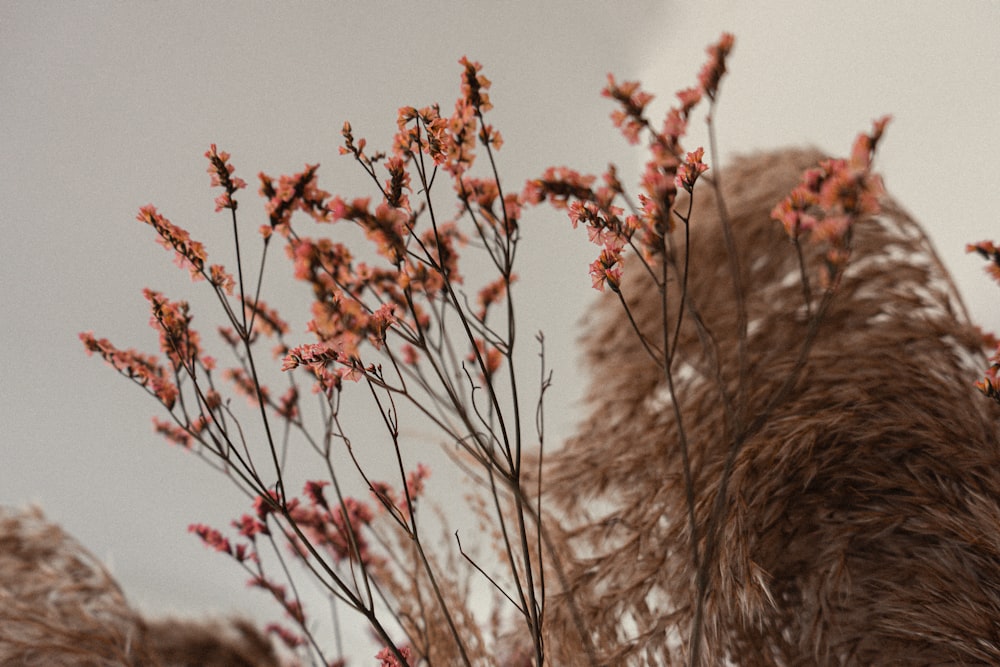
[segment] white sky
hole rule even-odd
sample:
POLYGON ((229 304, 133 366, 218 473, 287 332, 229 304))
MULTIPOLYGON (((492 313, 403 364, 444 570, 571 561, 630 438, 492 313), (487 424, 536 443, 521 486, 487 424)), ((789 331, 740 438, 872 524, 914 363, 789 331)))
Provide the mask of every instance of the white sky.
MULTIPOLYGON (((633 175, 641 156, 625 145, 606 117, 612 106, 598 94, 610 70, 620 79, 641 78, 662 103, 693 82, 707 46, 725 29, 738 37, 717 118, 723 154, 807 142, 832 152, 846 153, 855 134, 885 112, 895 116, 877 158, 889 190, 926 226, 980 323, 1000 330, 995 290, 963 249, 965 242, 1000 237, 996 223, 1000 41, 1000 2, 822 3, 776 2, 632 3, 530 2, 444 2, 161 3, 0 2, 0 222, 5 230, 0 244, 0 428, 0 504, 37 503, 106 560, 131 598, 152 611, 239 610, 269 619, 275 610, 260 593, 244 592, 242 574, 187 533, 186 524, 202 520, 219 526, 246 510, 242 498, 198 461, 162 443, 150 430, 155 404, 97 360, 85 358, 76 333, 92 328, 124 347, 155 348, 141 289, 145 285, 197 303, 197 292, 134 216, 149 201, 224 259, 228 240, 226 219, 214 215, 203 153, 211 142, 232 153, 236 171, 254 187, 258 170, 277 176, 319 161, 321 186, 344 195, 371 194, 351 162, 336 155, 344 119, 376 147, 390 140, 397 106, 438 101, 448 110, 457 94, 460 55, 480 60, 493 83, 494 121, 506 138, 500 169, 513 189, 554 163, 598 173, 611 160, 633 175)), ((550 442, 569 436, 581 383, 573 348, 575 322, 592 297, 586 267, 594 251, 559 215, 541 209, 524 220, 520 293, 523 340, 543 328, 556 378, 550 409, 550 442)), ((247 192, 240 210, 247 230, 264 220, 258 198, 247 192)), ((195 314, 206 338, 214 331, 214 315, 204 308, 195 314)))

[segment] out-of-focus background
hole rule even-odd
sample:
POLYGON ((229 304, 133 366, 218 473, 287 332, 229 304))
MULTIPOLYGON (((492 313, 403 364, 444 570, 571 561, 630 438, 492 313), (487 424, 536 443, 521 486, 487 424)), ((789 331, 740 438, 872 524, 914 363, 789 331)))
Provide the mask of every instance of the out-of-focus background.
MULTIPOLYGON (((107 562, 135 604, 153 613, 241 612, 265 620, 279 615, 261 592, 244 589, 245 575, 186 532, 191 521, 224 526, 248 505, 219 475, 151 433, 155 403, 82 350, 76 334, 92 329, 123 347, 156 348, 141 290, 146 285, 197 304, 196 322, 210 338, 217 319, 199 293, 134 215, 147 202, 207 243, 211 257, 227 261, 228 218, 214 214, 203 152, 213 143, 230 152, 238 174, 250 183, 239 212, 249 232, 265 220, 255 189, 258 170, 277 176, 319 161, 321 187, 346 196, 372 193, 355 164, 337 154, 344 119, 374 147, 389 146, 398 106, 440 102, 446 112, 457 96, 461 55, 481 61, 493 85, 493 121, 507 140, 500 154, 501 174, 514 189, 552 164, 600 173, 611 160, 620 165, 625 183, 634 182, 643 154, 626 145, 607 118, 613 106, 598 95, 610 71, 620 79, 639 79, 658 96, 658 116, 678 89, 693 85, 707 46, 725 29, 737 37, 716 120, 722 155, 805 142, 842 155, 876 116, 895 115, 877 159, 889 190, 925 225, 980 324, 1000 330, 996 288, 982 273, 982 262, 963 253, 965 242, 1000 237, 997 226, 1000 78, 1000 2, 905 3, 681 2, 526 2, 89 3, 8 1, 0 4, 0 171, 0 504, 36 503, 107 562)), ((576 322, 594 297, 586 270, 595 250, 559 214, 540 208, 524 220, 518 297, 523 340, 544 329, 555 386, 549 396, 549 443, 568 436, 578 415, 582 376, 574 350, 576 322)), ((306 313, 285 313, 299 328, 299 339, 306 313)))

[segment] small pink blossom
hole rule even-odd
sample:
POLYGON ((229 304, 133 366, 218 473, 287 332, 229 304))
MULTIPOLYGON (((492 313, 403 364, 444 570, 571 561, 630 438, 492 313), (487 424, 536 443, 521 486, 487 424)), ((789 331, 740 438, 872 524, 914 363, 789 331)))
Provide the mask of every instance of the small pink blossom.
POLYGON ((369 340, 376 349, 380 349, 385 342, 387 332, 390 326, 397 321, 394 315, 395 305, 391 303, 382 303, 377 310, 368 317, 366 324, 369 340))
POLYGON ((590 175, 585 176, 574 170, 564 167, 548 167, 541 178, 526 182, 522 197, 526 203, 535 205, 548 200, 552 206, 558 209, 564 209, 568 207, 571 200, 590 200, 594 198, 592 187, 597 177, 590 175))
POLYGON ((155 432, 165 437, 168 441, 181 446, 187 449, 191 448, 192 437, 190 433, 185 429, 171 422, 154 417, 153 422, 155 432))
POLYGON ((486 91, 491 87, 491 81, 481 74, 482 66, 479 62, 471 61, 464 56, 459 60, 459 64, 463 66, 462 81, 462 94, 469 105, 480 111, 489 111, 493 106, 486 91))
POLYGON ((393 652, 389 647, 385 647, 376 654, 375 658, 381 661, 379 667, 408 667, 410 659, 412 658, 412 652, 408 646, 399 647, 399 652, 405 660, 407 664, 401 665, 393 652))
POLYGON ((246 397, 251 405, 258 405, 262 400, 265 405, 270 404, 270 392, 267 386, 259 383, 255 383, 247 373, 241 368, 229 368, 224 371, 223 375, 225 379, 233 383, 235 390, 240 394, 246 397))
POLYGON ((419 497, 423 494, 425 481, 430 475, 430 471, 429 467, 419 462, 414 470, 409 473, 407 477, 407 490, 412 500, 419 497))
POLYGON ((202 244, 191 239, 187 231, 173 224, 158 212, 155 206, 150 204, 140 208, 136 219, 153 227, 159 235, 158 242, 165 248, 174 250, 177 264, 183 268, 188 268, 192 279, 196 281, 204 278, 202 272, 207 258, 207 254, 202 244))
POLYGON ((476 351, 470 352, 467 358, 468 361, 475 362, 477 358, 477 352, 485 368, 487 379, 498 370, 502 362, 503 358, 501 351, 481 338, 476 338, 474 341, 476 351))
POLYGON ((708 170, 708 166, 704 164, 703 160, 704 152, 704 148, 698 148, 696 151, 687 153, 686 160, 678 169, 675 183, 678 188, 684 188, 688 193, 692 192, 696 181, 701 174, 708 170))
POLYGON ((677 98, 680 100, 681 104, 680 114, 686 117, 690 112, 702 99, 702 92, 700 88, 687 88, 676 93, 677 98))
POLYGON ((253 506, 258 518, 262 522, 266 522, 268 516, 278 511, 279 498, 274 490, 269 490, 266 496, 257 496, 253 502, 253 506))
POLYGON ((790 238, 796 238, 803 232, 811 230, 815 224, 815 218, 806 213, 817 201, 815 194, 807 187, 799 186, 773 208, 770 217, 782 223, 790 238))
POLYGON ((298 634, 277 623, 270 623, 265 628, 266 633, 274 635, 278 637, 284 645, 290 649, 296 649, 306 644, 306 639, 298 634))
POLYGON ((227 294, 232 295, 235 285, 235 281, 232 275, 225 271, 224 267, 216 264, 210 266, 210 282, 215 286, 222 290, 227 294))
POLYGON ((179 394, 177 388, 169 378, 168 373, 155 356, 141 353, 134 350, 119 350, 106 338, 97 339, 92 332, 84 332, 79 335, 88 356, 96 353, 116 371, 134 381, 153 395, 169 410, 173 409, 179 394))
POLYGON ((419 360, 419 354, 413 346, 409 344, 404 344, 400 349, 401 356, 404 364, 409 365, 415 365, 419 360))
POLYGON ((342 353, 327 343, 316 343, 314 344, 305 344, 292 349, 286 356, 282 367, 283 371, 291 370, 301 365, 325 365, 330 362, 346 361, 342 353))
POLYGON ((215 199, 216 213, 227 207, 235 212, 238 203, 231 197, 235 192, 246 187, 246 183, 243 179, 233 176, 234 167, 228 163, 230 155, 226 152, 218 152, 215 144, 212 144, 209 150, 205 153, 205 157, 209 159, 209 166, 206 171, 211 175, 211 186, 216 187, 221 187, 226 191, 215 199))
POLYGON ((986 396, 1000 403, 1000 348, 990 358, 991 365, 986 371, 983 378, 975 383, 975 387, 986 396))
POLYGON ((733 47, 735 39, 732 34, 724 32, 716 43, 707 48, 706 51, 710 57, 709 61, 704 65, 698 77, 701 90, 710 100, 714 100, 717 93, 719 84, 726 71, 726 59, 733 47))
POLYGON ((189 326, 192 319, 188 303, 184 301, 172 302, 159 293, 147 288, 142 291, 151 308, 150 326, 160 333, 160 348, 176 368, 186 367, 190 369, 198 362, 201 355, 200 334, 189 326))
POLYGON ((233 555, 233 550, 230 541, 226 538, 217 530, 203 524, 193 524, 188 527, 188 531, 197 534, 205 544, 217 551, 233 555))
POLYGON ((323 488, 329 485, 329 482, 323 481, 306 481, 304 489, 304 493, 310 502, 325 509, 329 509, 327 502, 323 494, 323 488))
POLYGON ((477 318, 481 320, 485 319, 488 309, 493 305, 497 304, 506 295, 508 282, 513 283, 517 279, 516 275, 512 275, 507 280, 502 276, 484 286, 477 294, 477 303, 479 307, 476 313, 477 318))
POLYGON ((289 325, 280 316, 277 311, 269 307, 262 300, 254 301, 247 299, 244 303, 244 307, 246 314, 250 316, 254 323, 254 330, 258 331, 266 336, 282 335, 288 333, 289 329, 289 325))
POLYGON ((270 532, 265 523, 249 515, 245 514, 238 520, 231 523, 237 529, 241 535, 255 541, 257 535, 269 535, 270 532))
POLYGON ((594 288, 602 292, 606 283, 615 292, 619 291, 622 273, 620 266, 622 246, 618 244, 608 244, 603 247, 598 258, 590 265, 590 272, 594 288))
POLYGON ((609 73, 607 86, 600 93, 621 103, 621 109, 617 109, 610 114, 614 125, 620 129, 630 144, 637 144, 639 140, 639 134, 648 124, 644 116, 645 108, 653 99, 652 95, 641 90, 639 82, 635 81, 628 81, 618 84, 613 75, 609 73))

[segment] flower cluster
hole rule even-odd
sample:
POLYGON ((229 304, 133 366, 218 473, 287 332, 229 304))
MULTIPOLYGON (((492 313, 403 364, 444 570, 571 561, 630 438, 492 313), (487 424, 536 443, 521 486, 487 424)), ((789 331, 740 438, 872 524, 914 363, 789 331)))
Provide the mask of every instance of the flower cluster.
MULTIPOLYGON (((172 422, 155 417, 153 419, 154 432, 165 438, 169 442, 176 444, 184 448, 191 448, 193 439, 192 434, 194 430, 194 425, 190 428, 181 427, 172 422)), ((199 426, 205 423, 199 421, 199 426)))
POLYGON ((250 316, 250 321, 254 324, 249 328, 253 331, 261 333, 266 336, 281 336, 289 332, 289 326, 286 321, 282 319, 278 312, 262 301, 246 299, 244 303, 245 313, 250 316))
POLYGON ((714 102, 721 78, 726 72, 725 61, 733 46, 733 36, 725 32, 718 42, 707 50, 710 56, 699 78, 699 87, 683 89, 675 94, 679 103, 668 110, 660 129, 656 129, 644 113, 653 96, 641 90, 638 82, 630 81, 619 83, 611 74, 601 94, 620 104, 611 114, 612 121, 630 144, 637 144, 643 131, 648 132, 650 157, 641 176, 640 209, 628 215, 613 202, 626 195, 612 165, 604 176, 602 186, 595 188, 596 179, 565 168, 547 170, 542 177, 528 182, 522 193, 523 201, 532 205, 548 200, 554 207, 567 209, 573 226, 585 225, 591 241, 600 247, 599 257, 590 265, 591 284, 600 291, 606 286, 615 291, 620 290, 622 253, 628 247, 635 247, 648 260, 665 252, 666 237, 674 228, 676 213, 673 207, 680 189, 691 193, 698 179, 709 168, 704 162, 704 148, 685 153, 681 141, 687 131, 688 120, 693 109, 704 97, 714 102))
POLYGON ((406 661, 405 665, 400 663, 390 648, 386 647, 382 649, 374 657, 380 661, 379 667, 408 667, 410 659, 412 658, 412 652, 408 646, 400 646, 399 651, 406 661))
POLYGON ((377 481, 370 482, 372 493, 382 509, 391 514, 398 520, 405 522, 412 516, 412 509, 424 492, 426 479, 430 476, 430 470, 425 464, 419 464, 407 474, 403 495, 399 494, 391 485, 385 482, 377 481))
POLYGON ((485 146, 497 150, 503 145, 502 137, 496 129, 483 121, 483 113, 492 109, 492 104, 487 92, 491 85, 490 80, 481 74, 482 66, 479 62, 471 61, 466 57, 462 57, 458 63, 463 67, 461 88, 462 94, 456 101, 455 110, 448 124, 450 136, 446 144, 451 146, 444 167, 458 179, 471 167, 475 158, 475 143, 477 139, 485 146), (480 127, 477 132, 477 119, 480 127))
POLYGON ((243 179, 233 176, 234 167, 228 163, 230 156, 226 151, 219 152, 215 144, 212 144, 209 150, 205 153, 205 157, 209 159, 209 166, 207 170, 211 177, 211 186, 216 187, 221 187, 226 191, 215 199, 216 212, 226 209, 237 210, 237 202, 233 199, 233 195, 238 190, 246 187, 246 183, 243 179))
MULTIPOLYGON (((431 303, 454 299, 451 290, 465 282, 459 267, 459 249, 470 240, 454 221, 436 222, 421 231, 417 223, 423 209, 414 209, 410 201, 417 178, 422 192, 427 192, 434 178, 426 172, 422 155, 451 174, 459 205, 459 216, 467 215, 502 276, 483 287, 478 294, 479 310, 467 314, 484 322, 489 306, 505 296, 515 277, 509 269, 522 201, 518 193, 503 194, 497 179, 470 177, 477 141, 491 151, 503 145, 500 133, 483 121, 483 113, 491 108, 488 92, 490 84, 478 63, 462 58, 462 93, 450 118, 442 118, 438 107, 400 107, 392 153, 366 153, 367 140, 355 137, 351 123, 344 123, 342 154, 353 156, 377 183, 383 199, 377 203, 366 197, 350 199, 332 197, 316 185, 316 165, 308 165, 304 172, 277 180, 261 175, 261 194, 268 199, 267 209, 272 221, 264 235, 275 229, 288 239, 287 252, 294 262, 295 276, 311 285, 314 295, 313 318, 307 326, 319 342, 286 352, 284 369, 307 366, 319 377, 321 390, 328 391, 343 379, 360 379, 373 366, 360 363, 360 345, 367 342, 379 351, 390 334, 396 332, 411 352, 432 323, 428 308, 431 303), (320 223, 350 222, 359 227, 388 267, 357 262, 345 246, 326 238, 311 238, 291 231, 291 213, 304 211, 320 223), (383 179, 377 174, 383 167, 388 175, 383 179)), ((487 373, 500 364, 495 348, 484 355, 487 373)), ((420 355, 403 354, 404 364, 420 355)), ((482 346, 482 341, 469 341, 470 349, 482 346)))
POLYGON ((708 166, 703 162, 704 152, 704 148, 699 148, 694 151, 687 153, 685 160, 678 169, 676 179, 676 185, 691 193, 700 175, 708 170, 708 166))
POLYGON ((526 183, 522 195, 523 201, 528 204, 537 205, 547 200, 556 209, 566 209, 573 200, 592 201, 597 199, 592 187, 597 178, 591 175, 583 175, 576 171, 565 167, 549 167, 540 178, 531 180, 526 183))
POLYGON ((726 59, 734 45, 734 35, 724 32, 719 41, 707 48, 707 52, 710 57, 709 61, 705 64, 699 74, 698 78, 701 89, 708 98, 715 100, 720 82, 726 71, 726 59))
MULTIPOLYGON (((402 185, 409 189, 409 175, 403 168, 403 156, 410 157, 423 152, 430 156, 434 164, 440 166, 449 162, 448 119, 442 118, 438 105, 417 109, 411 106, 400 107, 397 114, 397 125, 398 131, 395 136, 393 150, 395 162, 393 167, 387 167, 392 177, 389 182, 394 186, 386 188, 387 199, 393 202, 394 196, 402 195, 402 185)), ((349 136, 350 124, 345 123, 347 145, 339 150, 343 154, 354 153, 349 136)))
POLYGON ((156 357, 131 350, 120 350, 105 338, 96 338, 92 332, 81 333, 80 337, 88 354, 97 353, 119 373, 135 382, 158 400, 171 414, 171 421, 153 417, 154 431, 172 443, 190 449, 196 438, 201 438, 213 420, 212 413, 222 405, 221 395, 211 384, 210 378, 216 364, 215 358, 202 353, 200 334, 190 326, 192 318, 188 304, 182 301, 172 302, 161 294, 146 288, 143 293, 151 307, 150 326, 158 332, 160 349, 169 361, 169 367, 162 366, 156 357), (181 397, 182 382, 189 378, 194 379, 202 375, 208 379, 208 386, 202 387, 196 396, 200 412, 193 415, 188 413, 181 397))
POLYGON ((189 532, 196 534, 207 546, 214 550, 231 556, 240 562, 250 559, 255 559, 256 555, 247 544, 239 543, 234 546, 229 539, 222 535, 220 531, 203 524, 193 524, 188 527, 189 532))
POLYGON ((319 165, 306 165, 302 172, 289 176, 285 175, 280 177, 277 182, 262 171, 258 176, 261 183, 259 193, 268 200, 265 205, 265 211, 269 214, 270 225, 261 227, 261 234, 267 239, 274 230, 287 237, 289 231, 289 226, 293 212, 297 210, 303 211, 318 221, 330 221, 326 200, 330 197, 329 193, 318 188, 316 172, 319 165))
POLYGON ((880 212, 879 198, 884 192, 881 178, 872 172, 871 167, 875 149, 891 117, 885 116, 873 122, 872 133, 857 136, 850 159, 831 159, 822 161, 819 166, 804 173, 800 184, 782 201, 773 208, 772 217, 782 223, 789 236, 796 242, 803 236, 825 248, 826 265, 821 277, 825 286, 832 286, 850 257, 852 227, 857 221, 880 212))
POLYGON ((203 278, 204 266, 208 256, 201 242, 192 240, 188 232, 172 223, 158 212, 155 206, 150 204, 140 208, 136 219, 153 227, 159 236, 158 241, 165 248, 175 250, 175 258, 178 266, 189 269, 193 281, 203 278))
MULTIPOLYGON (((170 360, 175 368, 194 368, 194 364, 201 358, 200 334, 189 326, 192 319, 188 303, 183 301, 172 302, 156 291, 146 288, 143 293, 151 307, 150 326, 159 331, 160 337, 160 347, 170 360)), ((210 370, 214 365, 214 360, 209 356, 207 366, 210 370)))
MULTIPOLYGON (((299 627, 306 628, 306 613, 295 593, 266 575, 258 550, 259 536, 271 537, 276 531, 284 536, 293 557, 308 561, 326 554, 336 563, 349 560, 366 568, 381 563, 383 559, 371 547, 365 533, 376 515, 367 504, 353 498, 337 496, 335 500, 328 500, 323 490, 331 485, 326 481, 307 481, 304 486, 302 499, 292 498, 283 502, 273 490, 254 498, 254 514, 245 514, 232 524, 244 541, 234 541, 218 530, 204 524, 193 524, 188 528, 209 548, 232 558, 250 573, 249 585, 269 593, 299 627)), ((421 495, 429 472, 426 466, 419 465, 407 476, 406 501, 391 509, 409 516, 409 510, 421 495)), ((276 635, 287 647, 294 649, 304 644, 306 639, 278 624, 270 624, 267 630, 276 635)), ((379 503, 384 507, 388 497, 396 495, 387 484, 371 489, 379 503)), ((410 656, 404 647, 403 656, 410 656)))
POLYGON ((212 285, 228 294, 232 294, 235 281, 222 265, 212 265, 206 274, 205 267, 207 253, 202 243, 192 239, 187 231, 172 223, 157 211, 156 207, 150 204, 140 208, 136 219, 153 227, 159 236, 158 241, 163 247, 175 251, 175 260, 178 266, 188 269, 192 279, 196 281, 207 278, 212 285))
POLYGON ((622 108, 615 110, 610 114, 615 127, 619 128, 630 144, 638 144, 640 137, 640 133, 646 126, 644 114, 646 106, 654 99, 653 95, 641 90, 637 81, 628 81, 621 84, 617 83, 613 75, 608 73, 608 84, 601 92, 602 96, 613 99, 620 103, 622 108))
POLYGON ((155 356, 142 353, 132 349, 124 350, 118 349, 106 338, 96 338, 92 332, 84 332, 79 335, 88 355, 96 353, 113 368, 124 376, 132 380, 145 389, 169 410, 173 408, 178 396, 178 389, 171 380, 168 373, 155 356))
POLYGON ((461 90, 462 94, 460 99, 475 109, 485 112, 491 110, 492 106, 489 96, 486 92, 491 86, 490 80, 481 74, 482 66, 479 62, 471 61, 464 56, 458 61, 463 67, 461 79, 461 90))
MULTIPOLYGON (((361 529, 370 524, 375 516, 367 504, 348 497, 332 509, 323 494, 323 487, 329 485, 326 481, 319 482, 311 481, 306 483, 305 492, 308 504, 302 504, 294 500, 288 503, 289 518, 306 536, 314 548, 326 550, 336 563, 350 559, 367 565, 372 563, 377 557, 371 550, 361 529)), ((299 556, 306 558, 310 555, 304 547, 293 541, 299 556)))

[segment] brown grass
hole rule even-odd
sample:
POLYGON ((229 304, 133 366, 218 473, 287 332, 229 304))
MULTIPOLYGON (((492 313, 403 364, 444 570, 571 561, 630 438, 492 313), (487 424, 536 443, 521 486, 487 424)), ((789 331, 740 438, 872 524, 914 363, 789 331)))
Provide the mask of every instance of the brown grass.
MULTIPOLYGON (((738 441, 705 608, 704 646, 709 663, 753 665, 1000 663, 1000 463, 995 406, 971 386, 985 364, 980 341, 949 278, 919 226, 889 198, 881 215, 856 227, 853 260, 788 397, 766 411, 796 364, 808 331, 796 255, 781 226, 769 219, 769 211, 822 156, 813 150, 792 150, 740 159, 721 175, 740 260, 749 323, 744 374, 741 380, 736 304, 713 191, 705 186, 695 195, 689 300, 704 324, 699 330, 691 311, 686 316, 673 369, 680 411, 691 451, 700 552, 728 453, 738 441), (759 428, 748 426, 762 414, 767 417, 759 428), (734 401, 727 409, 720 385, 734 401)), ((566 538, 572 546, 571 586, 605 664, 682 664, 691 633, 695 578, 677 431, 663 372, 645 355, 616 298, 609 294, 585 323, 583 341, 593 380, 587 401, 590 416, 565 448, 549 457, 545 476, 548 501, 568 520, 566 538)), ((659 294, 634 261, 622 286, 643 333, 657 341, 661 327, 659 294)), ((549 620, 552 664, 576 664, 583 660, 565 606, 553 605, 549 620)), ((674 283, 668 296, 674 310, 680 296, 674 283)))
POLYGON ((47 521, 38 508, 22 511, 0 507, 0 665, 22 665, 114 667, 251 666, 269 667, 281 664, 268 640, 246 621, 219 621, 148 620, 130 606, 118 584, 92 554, 57 526, 47 521))

